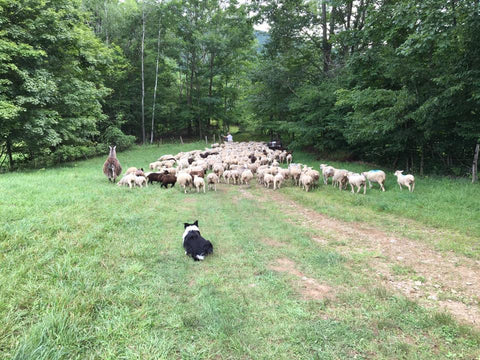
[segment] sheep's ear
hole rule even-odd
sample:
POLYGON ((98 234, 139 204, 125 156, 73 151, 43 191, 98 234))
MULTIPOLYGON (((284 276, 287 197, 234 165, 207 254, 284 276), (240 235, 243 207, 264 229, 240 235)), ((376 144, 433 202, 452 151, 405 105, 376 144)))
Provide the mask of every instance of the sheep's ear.
POLYGON ((198 227, 198 220, 197 220, 192 224, 198 227))

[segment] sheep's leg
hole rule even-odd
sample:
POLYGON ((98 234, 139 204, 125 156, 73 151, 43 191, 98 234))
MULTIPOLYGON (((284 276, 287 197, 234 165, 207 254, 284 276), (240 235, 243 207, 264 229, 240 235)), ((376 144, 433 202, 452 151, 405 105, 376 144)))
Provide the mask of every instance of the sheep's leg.
POLYGON ((379 183, 383 192, 385 192, 385 187, 384 187, 383 183, 379 183))
POLYGON ((371 184, 370 180, 368 180, 370 190, 372 187, 372 182, 371 184))
POLYGON ((350 183, 351 188, 351 192, 354 193, 354 186, 351 184, 350 183))
POLYGON ((366 193, 366 182, 364 185, 364 196, 366 193))
POLYGON ((411 192, 411 188, 410 184, 407 183, 406 185, 409 191, 410 192, 411 192))
POLYGON ((403 190, 401 184, 399 182, 398 184, 400 188, 400 190, 403 190))
POLYGON ((412 185, 412 193, 414 190, 415 186, 415 182, 413 182, 412 185))

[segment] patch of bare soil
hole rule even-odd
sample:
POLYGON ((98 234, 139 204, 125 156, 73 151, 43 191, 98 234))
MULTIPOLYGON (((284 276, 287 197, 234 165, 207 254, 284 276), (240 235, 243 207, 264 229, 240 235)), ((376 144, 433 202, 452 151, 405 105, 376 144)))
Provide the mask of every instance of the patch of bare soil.
POLYGON ((296 268, 296 264, 291 260, 287 258, 278 258, 275 263, 270 265, 269 268, 272 270, 279 272, 287 273, 296 277, 297 279, 294 283, 294 287, 297 288, 300 293, 305 299, 318 300, 330 299, 334 297, 334 293, 333 289, 329 286, 324 284, 320 284, 316 279, 310 278, 306 276, 296 268))
MULTIPOLYGON (((369 262, 366 273, 373 274, 387 287, 399 292, 412 299, 416 299, 423 304, 430 307, 438 307, 444 309, 461 321, 480 328, 480 267, 477 261, 449 252, 442 253, 434 250, 428 245, 408 239, 389 234, 368 224, 351 222, 346 222, 332 218, 305 207, 287 198, 279 192, 271 192, 268 199, 274 201, 283 213, 291 217, 296 224, 319 230, 342 241, 339 251, 346 255, 356 253, 360 250, 366 250, 380 255, 369 262), (399 269, 405 269, 409 273, 407 276, 396 273, 391 268, 396 265, 399 269)), ((317 243, 326 244, 324 239, 314 238, 317 243)), ((439 236, 445 235, 439 231, 439 236)))
POLYGON ((262 238, 262 242, 269 246, 273 247, 277 247, 277 248, 285 246, 285 244, 276 240, 268 238, 264 238, 263 240, 262 238))

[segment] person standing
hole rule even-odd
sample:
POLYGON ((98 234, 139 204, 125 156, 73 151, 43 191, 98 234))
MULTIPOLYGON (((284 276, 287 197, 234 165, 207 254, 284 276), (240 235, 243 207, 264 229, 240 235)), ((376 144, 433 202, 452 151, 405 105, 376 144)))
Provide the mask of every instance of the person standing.
POLYGON ((224 140, 228 142, 233 142, 233 137, 230 133, 229 131, 227 134, 228 135, 224 137, 224 140))

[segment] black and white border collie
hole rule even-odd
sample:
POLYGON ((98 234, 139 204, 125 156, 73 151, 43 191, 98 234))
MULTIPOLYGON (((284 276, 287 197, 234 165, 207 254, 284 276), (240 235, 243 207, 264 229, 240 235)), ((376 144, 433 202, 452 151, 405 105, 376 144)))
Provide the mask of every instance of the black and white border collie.
POLYGON ((192 224, 184 223, 185 230, 183 236, 183 246, 185 250, 185 254, 192 257, 195 261, 204 260, 205 256, 209 254, 213 253, 213 246, 211 242, 203 238, 200 234, 198 226, 198 220, 192 224))

